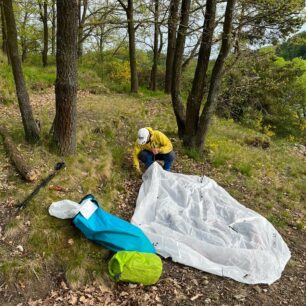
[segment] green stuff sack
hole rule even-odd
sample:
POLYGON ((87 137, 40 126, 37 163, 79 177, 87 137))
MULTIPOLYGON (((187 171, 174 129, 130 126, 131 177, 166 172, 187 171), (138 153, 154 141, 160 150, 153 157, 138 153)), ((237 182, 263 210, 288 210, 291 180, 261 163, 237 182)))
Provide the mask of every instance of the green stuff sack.
POLYGON ((135 252, 131 251, 120 251, 114 255, 109 262, 108 267, 111 278, 116 282, 120 281, 127 282, 140 283, 146 285, 151 285, 156 283, 159 279, 161 275, 162 271, 162 262, 160 258, 155 254, 151 253, 135 252))

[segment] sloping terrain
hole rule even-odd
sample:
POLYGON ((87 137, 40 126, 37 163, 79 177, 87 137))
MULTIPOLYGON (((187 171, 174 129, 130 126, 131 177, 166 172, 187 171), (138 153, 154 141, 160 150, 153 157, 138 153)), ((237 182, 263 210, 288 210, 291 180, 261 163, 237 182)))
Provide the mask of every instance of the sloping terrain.
MULTIPOLYGON (((207 143, 205 159, 191 151, 184 150, 175 133, 176 127, 168 97, 139 95, 135 96, 113 94, 95 95, 80 91, 78 99, 78 154, 65 159, 67 166, 49 185, 40 192, 24 211, 16 214, 14 206, 25 198, 34 188, 36 183, 24 183, 16 173, 7 158, 0 139, 0 305, 7 305, 301 305, 305 304, 305 291, 306 275, 304 263, 306 259, 305 210, 305 157, 301 148, 290 143, 268 140, 269 148, 258 146, 258 139, 265 139, 264 136, 243 128, 230 121, 215 119, 207 143), (105 209, 129 221, 132 216, 141 180, 133 171, 130 153, 138 127, 151 126, 165 132, 172 139, 177 155, 173 171, 192 174, 206 175, 214 179, 243 204, 267 217, 276 227, 285 239, 292 253, 292 257, 280 280, 270 286, 262 285, 250 286, 202 272, 163 259, 164 271, 160 281, 154 286, 146 287, 134 284, 114 284, 107 275, 108 251, 89 242, 74 228, 69 220, 58 220, 49 216, 47 210, 51 202, 65 198, 78 201, 89 192, 95 195, 105 209)), ((49 131, 54 113, 54 98, 53 89, 30 96, 33 108, 42 125, 42 138, 38 145, 30 146, 24 142, 20 116, 16 105, 0 106, 0 123, 7 126, 24 157, 37 171, 41 179, 48 175, 60 158, 53 153, 49 145, 49 131)))

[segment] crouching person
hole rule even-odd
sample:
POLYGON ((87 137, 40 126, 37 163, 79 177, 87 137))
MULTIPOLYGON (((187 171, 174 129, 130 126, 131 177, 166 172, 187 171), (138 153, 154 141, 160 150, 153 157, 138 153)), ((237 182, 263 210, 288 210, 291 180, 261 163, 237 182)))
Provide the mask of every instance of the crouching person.
POLYGON ((139 161, 143 162, 147 169, 154 161, 160 160, 164 162, 163 169, 169 172, 175 158, 175 153, 174 153, 172 144, 168 137, 158 130, 154 130, 149 127, 145 128, 141 128, 138 132, 138 137, 134 147, 133 154, 134 167, 139 174, 141 174, 140 166, 139 161))

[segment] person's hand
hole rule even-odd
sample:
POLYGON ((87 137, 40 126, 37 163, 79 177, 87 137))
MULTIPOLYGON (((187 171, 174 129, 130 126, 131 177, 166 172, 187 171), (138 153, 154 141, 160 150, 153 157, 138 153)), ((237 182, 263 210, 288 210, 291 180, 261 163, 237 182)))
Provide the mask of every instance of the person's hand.
POLYGON ((158 149, 160 148, 154 148, 153 147, 152 152, 154 155, 158 154, 160 150, 158 149))

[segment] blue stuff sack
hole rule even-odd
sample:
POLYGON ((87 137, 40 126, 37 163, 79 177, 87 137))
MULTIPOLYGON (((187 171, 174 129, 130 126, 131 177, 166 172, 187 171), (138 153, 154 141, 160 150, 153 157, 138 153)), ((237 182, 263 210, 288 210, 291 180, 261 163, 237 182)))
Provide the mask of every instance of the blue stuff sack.
POLYGON ((91 195, 87 195, 81 200, 80 204, 82 207, 77 215, 72 220, 73 224, 89 239, 115 252, 122 251, 134 251, 150 253, 156 253, 155 249, 152 244, 141 229, 101 209, 96 199, 91 195))

